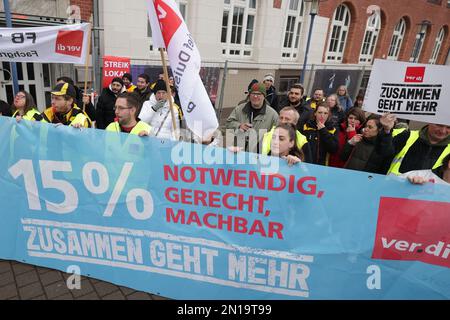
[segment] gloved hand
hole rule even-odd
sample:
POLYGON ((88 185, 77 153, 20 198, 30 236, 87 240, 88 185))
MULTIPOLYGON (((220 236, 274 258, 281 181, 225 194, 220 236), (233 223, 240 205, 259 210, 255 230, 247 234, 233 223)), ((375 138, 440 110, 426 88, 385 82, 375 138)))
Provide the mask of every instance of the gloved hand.
POLYGON ((156 103, 156 104, 152 106, 152 108, 155 112, 162 108, 165 105, 166 101, 166 100, 161 100, 157 102, 156 103))

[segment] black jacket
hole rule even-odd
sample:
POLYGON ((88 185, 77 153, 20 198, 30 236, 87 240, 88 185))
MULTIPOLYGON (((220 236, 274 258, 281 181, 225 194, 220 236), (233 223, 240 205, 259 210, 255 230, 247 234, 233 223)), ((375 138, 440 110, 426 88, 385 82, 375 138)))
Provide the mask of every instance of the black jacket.
MULTIPOLYGON (((94 106, 91 101, 90 103, 85 106, 85 110, 84 110, 89 117, 91 121, 95 121, 96 119, 96 111, 94 106)), ((83 99, 82 101, 83 95, 83 90, 76 86, 74 86, 76 93, 77 96, 76 101, 77 106, 81 109, 83 109, 83 99)))
POLYGON ((300 117, 297 123, 297 130, 301 131, 303 128, 306 122, 311 119, 314 111, 312 110, 310 106, 306 104, 304 99, 303 98, 301 99, 299 104, 297 105, 292 105, 288 98, 286 96, 279 104, 280 109, 278 112, 283 108, 289 106, 294 107, 299 113, 300 117))
POLYGON ((345 111, 344 113, 343 109, 339 109, 336 107, 335 107, 331 109, 331 113, 328 122, 329 120, 332 125, 332 126, 339 129, 342 122, 344 122, 345 118, 345 111))
POLYGON ((108 88, 104 88, 98 100, 96 108, 96 124, 97 128, 101 129, 105 129, 108 125, 114 121, 115 115, 114 109, 116 100, 117 98, 115 94, 108 88))
POLYGON ((149 99, 152 93, 151 89, 148 87, 143 91, 142 92, 136 87, 134 91, 132 92, 138 96, 140 103, 141 108, 143 104, 143 103, 149 99))
MULTIPOLYGON (((418 170, 431 169, 434 165, 444 150, 450 142, 450 136, 437 144, 431 144, 428 139, 427 134, 428 130, 428 126, 424 126, 419 133, 419 137, 409 149, 404 158, 399 169, 399 173, 403 173, 414 170, 418 170)), ((410 130, 405 130, 394 137, 393 142, 395 150, 395 155, 401 151, 405 145, 410 135, 410 130)))
POLYGON ((317 164, 324 165, 328 165, 328 159, 330 154, 337 152, 338 148, 338 130, 329 123, 324 124, 326 127, 319 130, 317 128, 316 120, 312 119, 307 122, 303 127, 302 134, 306 136, 309 146, 311 150, 312 158, 312 163, 317 164))
POLYGON ((267 91, 266 89, 266 99, 269 104, 273 109, 279 113, 279 108, 278 97, 276 92, 275 87, 271 86, 267 91))
POLYGON ((390 160, 394 153, 394 149, 392 143, 392 134, 387 134, 383 131, 378 134, 378 136, 371 139, 365 139, 365 138, 354 146, 350 145, 348 142, 345 144, 340 156, 343 161, 346 161, 344 168, 361 171, 382 174, 386 174, 386 168, 390 165, 390 160))

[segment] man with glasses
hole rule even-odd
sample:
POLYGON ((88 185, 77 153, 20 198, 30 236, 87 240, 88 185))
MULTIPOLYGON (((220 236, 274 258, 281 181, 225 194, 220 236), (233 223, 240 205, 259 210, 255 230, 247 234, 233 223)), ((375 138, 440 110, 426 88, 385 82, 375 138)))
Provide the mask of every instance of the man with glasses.
POLYGON ((140 103, 139 99, 135 94, 126 92, 120 94, 117 98, 115 104, 115 113, 116 117, 114 122, 110 123, 106 129, 108 131, 129 133, 130 134, 134 134, 140 136, 148 136, 151 131, 151 127, 143 121, 137 121, 137 114, 140 107, 140 103))
POLYGON ((260 147, 264 134, 277 124, 278 114, 266 101, 266 89, 264 84, 260 83, 254 83, 250 89, 249 94, 249 101, 238 106, 231 113, 226 122, 226 129, 230 129, 234 130, 234 139, 233 144, 243 148, 245 151, 259 153, 260 151, 260 147))

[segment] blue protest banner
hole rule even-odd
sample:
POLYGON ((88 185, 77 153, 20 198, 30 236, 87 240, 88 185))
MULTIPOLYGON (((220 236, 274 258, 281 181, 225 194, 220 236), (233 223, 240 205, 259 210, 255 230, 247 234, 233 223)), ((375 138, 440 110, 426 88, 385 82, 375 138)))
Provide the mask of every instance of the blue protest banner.
POLYGON ((140 290, 178 299, 450 299, 450 187, 431 184, 421 186, 411 185, 404 179, 300 163, 290 168, 282 159, 246 153, 234 154, 224 149, 92 129, 79 129, 24 121, 17 123, 12 119, 0 117, 0 202, 0 257, 66 271, 68 266, 78 265, 82 274, 140 290))

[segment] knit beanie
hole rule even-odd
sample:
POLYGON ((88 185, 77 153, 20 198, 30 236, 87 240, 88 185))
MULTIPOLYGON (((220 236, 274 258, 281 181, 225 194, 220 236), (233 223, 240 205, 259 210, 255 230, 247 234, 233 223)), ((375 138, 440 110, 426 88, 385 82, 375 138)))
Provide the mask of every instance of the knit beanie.
POLYGON ((257 79, 253 79, 249 84, 247 88, 247 90, 248 91, 244 92, 248 94, 250 91, 252 86, 256 83, 258 83, 258 80, 257 79))
POLYGON ((266 89, 264 84, 262 83, 254 83, 251 88, 249 93, 258 92, 262 93, 265 97, 266 95, 266 89))
POLYGON ((156 93, 161 90, 167 92, 167 89, 166 84, 164 80, 158 79, 155 83, 155 84, 153 88, 153 92, 156 93))
POLYGON ((132 75, 129 73, 125 73, 122 75, 122 79, 125 78, 127 78, 131 83, 132 81, 132 75))
POLYGON ((111 83, 112 83, 116 82, 121 84, 121 86, 125 85, 123 84, 123 80, 119 77, 116 77, 112 79, 111 83))

